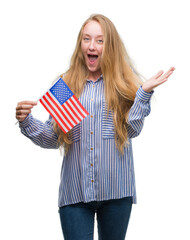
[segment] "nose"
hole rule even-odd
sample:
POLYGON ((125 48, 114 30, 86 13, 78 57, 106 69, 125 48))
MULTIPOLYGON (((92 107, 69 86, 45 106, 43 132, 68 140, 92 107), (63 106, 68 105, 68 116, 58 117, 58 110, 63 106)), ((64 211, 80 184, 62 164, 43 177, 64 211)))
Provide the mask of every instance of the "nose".
POLYGON ((95 41, 93 40, 90 41, 89 50, 91 51, 95 50, 95 41))

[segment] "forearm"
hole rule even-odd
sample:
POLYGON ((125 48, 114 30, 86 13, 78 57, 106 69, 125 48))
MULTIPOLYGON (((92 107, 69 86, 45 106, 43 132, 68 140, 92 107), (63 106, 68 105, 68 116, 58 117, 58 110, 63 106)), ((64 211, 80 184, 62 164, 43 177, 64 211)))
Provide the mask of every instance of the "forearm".
POLYGON ((133 138, 139 135, 142 130, 144 124, 144 120, 150 113, 150 102, 153 91, 149 93, 145 92, 141 86, 137 91, 135 100, 131 108, 129 113, 127 125, 128 135, 131 138, 133 138))
POLYGON ((23 134, 30 139, 31 139, 32 142, 39 146, 43 148, 53 149, 58 148, 57 140, 58 138, 54 131, 53 130, 52 119, 51 117, 44 123, 36 119, 31 115, 33 114, 29 114, 25 120, 23 122, 19 123, 19 126, 21 130, 22 135, 23 134))

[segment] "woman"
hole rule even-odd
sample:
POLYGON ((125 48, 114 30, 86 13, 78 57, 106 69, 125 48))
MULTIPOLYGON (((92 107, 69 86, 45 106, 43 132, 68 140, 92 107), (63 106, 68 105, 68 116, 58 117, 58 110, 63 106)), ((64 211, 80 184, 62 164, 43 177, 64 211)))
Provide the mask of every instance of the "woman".
POLYGON ((77 125, 67 134, 63 133, 51 117, 44 124, 31 115, 31 109, 38 103, 27 101, 18 103, 16 110, 16 116, 22 133, 32 140, 36 144, 45 148, 53 148, 64 147, 65 151, 61 174, 61 181, 59 191, 59 210, 64 240, 88 240, 93 239, 94 223, 94 216, 97 212, 98 231, 99 239, 104 240, 123 240, 125 237, 133 203, 136 203, 136 192, 131 139, 139 135, 143 126, 144 118, 150 114, 150 101, 154 88, 165 82, 176 68, 172 67, 164 74, 162 70, 143 84, 135 70, 113 23, 105 16, 97 14, 89 17, 83 25, 79 33, 75 50, 72 57, 70 67, 64 75, 64 80, 79 99, 90 115, 77 125))

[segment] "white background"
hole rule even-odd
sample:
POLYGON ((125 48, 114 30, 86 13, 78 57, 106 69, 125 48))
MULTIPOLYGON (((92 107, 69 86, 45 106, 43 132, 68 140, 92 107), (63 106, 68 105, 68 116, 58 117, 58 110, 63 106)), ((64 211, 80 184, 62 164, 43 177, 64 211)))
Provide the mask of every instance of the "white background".
MULTIPOLYGON (((176 70, 167 83, 156 89, 152 103, 152 112, 145 122, 144 128, 140 136, 133 141, 135 164, 138 204, 134 205, 128 230, 127 239, 133 240, 142 239, 150 240, 178 239, 189 240, 190 203, 189 185, 190 181, 189 166, 189 138, 190 134, 189 123, 190 114, 189 107, 189 65, 190 47, 189 24, 190 20, 188 0, 161 0, 157 1, 151 0, 104 1, 100 0, 92 1, 35 0, 31 1, 21 0, 8 0, 0 2, 0 70, 1 90, 0 99, 1 109, 0 194, 0 239, 4 240, 17 239, 22 240, 63 239, 59 220, 57 202, 62 158, 58 150, 44 150, 34 145, 20 133, 18 125, 15 125, 15 108, 18 101, 25 100, 37 100, 50 85, 53 80, 67 69, 76 41, 79 29, 88 16, 93 13, 102 13, 112 20, 121 36, 137 68, 145 77, 149 78, 160 70, 168 70, 170 66, 175 66, 176 70)), ((49 116, 39 103, 32 114, 43 121, 49 116)), ((95 225, 95 239, 97 239, 97 226, 95 225)))

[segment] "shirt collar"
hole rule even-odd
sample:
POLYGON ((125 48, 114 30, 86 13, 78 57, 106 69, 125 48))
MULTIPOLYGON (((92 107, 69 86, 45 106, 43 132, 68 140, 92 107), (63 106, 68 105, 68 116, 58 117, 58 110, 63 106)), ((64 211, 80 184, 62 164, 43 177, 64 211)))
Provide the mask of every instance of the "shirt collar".
POLYGON ((91 80, 87 79, 87 82, 91 83, 90 82, 94 83, 98 83, 96 82, 103 80, 103 74, 101 74, 101 75, 95 82, 91 80))

